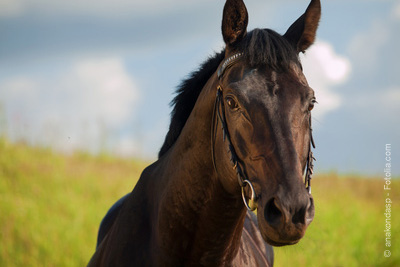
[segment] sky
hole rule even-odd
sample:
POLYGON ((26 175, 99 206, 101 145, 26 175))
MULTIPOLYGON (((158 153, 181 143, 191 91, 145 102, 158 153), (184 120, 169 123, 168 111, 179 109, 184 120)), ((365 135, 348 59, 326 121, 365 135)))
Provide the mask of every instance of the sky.
MULTIPOLYGON (((13 141, 24 141, 34 145, 43 145, 62 151, 86 150, 95 153, 105 151, 124 156, 139 156, 155 160, 168 128, 171 108, 169 104, 180 81, 210 56, 224 48, 220 30, 224 1, 139 0, 0 0, 0 133, 13 141)), ((392 145, 392 173, 400 176, 400 122, 399 118, 400 110, 400 2, 393 0, 322 0, 322 16, 316 42, 301 58, 305 74, 310 85, 315 91, 319 103, 313 111, 314 134, 317 145, 315 152, 317 157, 316 170, 375 175, 383 175, 386 143, 392 145)), ((304 12, 309 2, 305 0, 247 0, 250 30, 254 28, 270 28, 282 33, 304 12)))

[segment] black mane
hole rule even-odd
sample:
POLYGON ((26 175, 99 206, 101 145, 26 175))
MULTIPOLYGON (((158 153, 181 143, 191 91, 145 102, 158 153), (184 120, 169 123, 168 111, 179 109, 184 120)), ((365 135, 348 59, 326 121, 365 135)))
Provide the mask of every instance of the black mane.
MULTIPOLYGON (((223 50, 204 62, 197 71, 192 72, 187 79, 183 81, 176 91, 176 95, 170 104, 173 108, 171 115, 171 123, 163 145, 159 152, 159 157, 165 154, 173 145, 179 136, 193 108, 202 89, 208 80, 217 69, 224 58, 225 54, 225 50, 223 50)), ((234 48, 237 50, 243 52, 247 63, 252 67, 264 65, 277 71, 283 71, 289 68, 290 62, 294 62, 300 64, 296 50, 289 43, 286 39, 276 32, 269 29, 255 29, 247 34, 243 41, 234 48)))
POLYGON ((221 51, 220 53, 217 53, 202 64, 198 70, 191 73, 187 79, 183 81, 176 91, 176 95, 170 105, 174 107, 171 114, 171 123, 163 145, 159 152, 159 157, 161 157, 175 142, 179 136, 193 108, 202 89, 208 80, 217 69, 222 60, 224 59, 225 51, 221 51))

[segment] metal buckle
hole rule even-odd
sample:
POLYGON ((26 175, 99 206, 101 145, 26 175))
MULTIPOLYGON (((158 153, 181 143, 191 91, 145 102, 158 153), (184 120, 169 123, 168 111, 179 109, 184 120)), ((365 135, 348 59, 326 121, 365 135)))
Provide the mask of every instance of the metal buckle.
POLYGON ((257 199, 256 194, 252 183, 248 180, 247 179, 243 181, 244 186, 242 188, 241 186, 242 198, 244 203, 246 207, 249 211, 254 211, 257 207, 257 199), (249 199, 249 203, 247 202, 245 194, 244 189, 246 186, 247 183, 250 187, 251 191, 251 198, 249 199))

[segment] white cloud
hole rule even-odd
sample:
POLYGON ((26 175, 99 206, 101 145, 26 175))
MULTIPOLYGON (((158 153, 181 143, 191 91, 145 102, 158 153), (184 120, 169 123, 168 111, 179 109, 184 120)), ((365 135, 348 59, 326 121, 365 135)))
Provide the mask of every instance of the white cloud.
POLYGON ((327 43, 323 42, 319 42, 313 47, 311 49, 310 53, 312 53, 311 57, 312 56, 316 63, 321 65, 322 71, 326 77, 329 82, 336 83, 341 83, 347 79, 350 72, 350 63, 348 59, 335 53, 333 46, 327 43))
POLYGON ((372 70, 376 65, 380 55, 381 51, 385 44, 389 43, 391 33, 390 28, 385 21, 373 21, 372 27, 368 31, 360 33, 353 38, 349 45, 349 55, 351 55, 354 61, 354 62, 358 62, 358 67, 367 70, 372 70))
POLYGON ((392 10, 392 12, 391 17, 395 20, 400 20, 400 3, 398 2, 397 2, 392 10))
POLYGON ((65 77, 64 81, 68 87, 64 90, 69 90, 73 99, 70 99, 72 105, 78 101, 79 105, 85 109, 90 115, 104 119, 107 124, 111 126, 115 126, 120 124, 131 116, 130 112, 138 97, 138 91, 132 79, 126 71, 120 59, 112 58, 111 59, 89 60, 79 62, 73 68, 70 74, 65 77))
POLYGON ((19 0, 0 0, 0 17, 14 17, 19 15, 23 13, 24 11, 24 5, 23 1, 19 0))
MULTIPOLYGON (((381 68, 382 55, 393 49, 397 49, 398 37, 397 33, 400 25, 400 3, 397 1, 392 3, 394 4, 388 9, 387 13, 375 18, 371 22, 364 30, 355 35, 348 46, 348 54, 351 55, 352 61, 357 65, 357 69, 364 72, 378 72, 378 69, 381 68)), ((393 64, 397 64, 398 61, 396 57, 392 57, 394 62, 385 62, 384 65, 393 64)))
POLYGON ((397 113, 398 115, 400 112, 400 87, 395 86, 393 87, 379 88, 375 91, 367 94, 361 94, 357 97, 357 101, 352 102, 352 108, 358 112, 358 114, 364 116, 362 119, 362 123, 376 127, 376 125, 390 125, 391 132, 398 132, 399 124, 391 125, 394 122, 398 121, 397 113))
POLYGON ((331 44, 323 41, 317 41, 306 53, 305 55, 301 56, 305 74, 311 87, 315 90, 317 99, 319 103, 314 112, 316 118, 320 120, 324 115, 340 106, 342 101, 340 95, 333 90, 335 86, 343 83, 348 79, 351 72, 351 62, 346 58, 337 54, 331 44))
POLYGON ((108 59, 90 59, 77 62, 64 74, 52 75, 48 73, 46 77, 16 77, 0 84, 0 98, 5 106, 10 134, 15 138, 21 138, 35 142, 53 146, 58 149, 71 150, 78 148, 95 151, 106 142, 110 131, 116 131, 131 120, 139 97, 138 87, 128 74, 120 58, 110 58, 108 59))
POLYGON ((400 100, 400 87, 395 87, 391 88, 386 89, 388 90, 383 90, 383 92, 379 97, 381 102, 380 105, 382 107, 391 110, 395 110, 393 109, 399 110, 400 108, 400 104, 399 106, 400 100))
POLYGON ((35 93, 37 89, 38 85, 35 81, 26 77, 15 77, 14 79, 7 81, 1 86, 5 89, 3 89, 3 94, 7 88, 11 88, 13 89, 8 92, 8 96, 14 99, 21 95, 31 95, 35 93))
POLYGON ((137 140, 129 136, 124 136, 126 137, 122 137, 117 140, 116 144, 113 145, 113 153, 117 154, 118 155, 126 157, 137 156, 142 156, 141 145, 141 143, 137 140))

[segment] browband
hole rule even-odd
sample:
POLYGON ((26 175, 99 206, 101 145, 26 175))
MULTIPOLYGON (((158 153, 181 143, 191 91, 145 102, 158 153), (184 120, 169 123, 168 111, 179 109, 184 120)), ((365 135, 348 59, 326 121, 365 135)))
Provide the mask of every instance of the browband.
POLYGON ((217 72, 218 79, 222 79, 221 78, 226 70, 230 67, 235 63, 237 59, 241 58, 243 55, 243 53, 240 53, 240 52, 233 55, 225 60, 220 67, 217 72))

